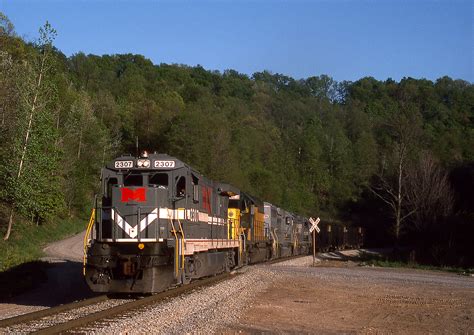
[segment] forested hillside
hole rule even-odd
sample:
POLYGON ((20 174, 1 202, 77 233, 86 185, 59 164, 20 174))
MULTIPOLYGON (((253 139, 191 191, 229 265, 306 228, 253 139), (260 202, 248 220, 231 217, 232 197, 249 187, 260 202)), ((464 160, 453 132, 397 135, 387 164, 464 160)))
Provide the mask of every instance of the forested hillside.
POLYGON ((8 237, 10 222, 15 232, 15 224, 47 224, 56 218, 88 212, 99 183, 100 167, 115 155, 134 152, 137 138, 141 150, 157 151, 179 157, 210 178, 231 183, 263 199, 302 214, 347 222, 367 227, 368 244, 415 243, 439 264, 455 263, 465 265, 472 261, 472 252, 467 249, 473 235, 474 139, 474 87, 472 83, 445 77, 435 81, 407 78, 397 82, 390 79, 379 81, 369 77, 353 82, 337 82, 327 75, 321 75, 299 80, 265 71, 248 76, 233 70, 221 72, 183 65, 154 64, 142 55, 86 55, 82 53, 67 57, 54 47, 55 32, 49 24, 41 28, 38 41, 30 44, 16 36, 13 26, 3 14, 0 19, 0 170, 1 232, 8 237))

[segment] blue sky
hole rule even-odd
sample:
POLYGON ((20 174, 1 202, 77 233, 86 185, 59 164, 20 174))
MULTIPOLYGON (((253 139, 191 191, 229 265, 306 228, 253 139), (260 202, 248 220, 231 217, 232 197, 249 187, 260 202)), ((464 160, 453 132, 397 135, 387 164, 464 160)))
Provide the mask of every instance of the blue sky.
POLYGON ((54 44, 68 56, 81 51, 94 54, 139 53, 157 63, 177 63, 191 65, 200 64, 210 70, 233 69, 248 74, 264 70, 281 73, 297 78, 326 74, 338 80, 355 80, 369 75, 381 80, 391 77, 397 81, 406 76, 433 80, 445 75, 474 82, 473 0, 394 1, 384 0, 329 0, 321 1, 275 0, 233 1, 229 0, 201 1, 196 0, 152 1, 105 1, 0 0, 0 11, 4 12, 14 24, 19 35, 31 41, 37 37, 37 30, 47 19, 59 33, 54 44))

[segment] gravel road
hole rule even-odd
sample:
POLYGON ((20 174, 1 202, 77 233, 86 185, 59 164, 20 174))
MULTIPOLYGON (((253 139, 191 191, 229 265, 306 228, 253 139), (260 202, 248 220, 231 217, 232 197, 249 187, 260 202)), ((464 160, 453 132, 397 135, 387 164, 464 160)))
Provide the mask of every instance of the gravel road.
POLYGON ((77 262, 83 262, 83 242, 85 231, 68 238, 60 241, 58 241, 50 244, 46 247, 43 250, 47 256, 43 260, 59 260, 77 262))
POLYGON ((328 261, 322 260, 317 267, 307 266, 312 263, 311 256, 288 264, 279 263, 272 266, 272 271, 279 278, 263 292, 255 296, 255 302, 244 310, 239 321, 228 325, 220 330, 226 332, 261 333, 312 333, 335 334, 344 333, 383 334, 387 333, 406 334, 424 334, 428 333, 441 334, 451 333, 460 334, 474 334, 474 278, 436 271, 369 267, 360 267, 355 262, 328 261))

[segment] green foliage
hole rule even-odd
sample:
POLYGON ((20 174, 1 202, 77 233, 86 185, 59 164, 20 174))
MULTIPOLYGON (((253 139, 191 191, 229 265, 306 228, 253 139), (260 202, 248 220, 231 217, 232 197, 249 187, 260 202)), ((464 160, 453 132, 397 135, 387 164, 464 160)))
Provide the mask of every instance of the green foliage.
POLYGON ((52 47, 55 32, 48 23, 40 32, 41 42, 36 45, 28 45, 15 35, 13 26, 3 14, 0 18, 0 110, 1 114, 0 162, 0 199, 29 219, 34 216, 45 222, 66 209, 70 215, 88 209, 98 184, 100 167, 115 154, 134 153, 137 136, 141 149, 166 153, 179 157, 210 178, 228 182, 265 200, 306 215, 348 219, 359 224, 373 221, 374 216, 390 220, 391 212, 367 194, 367 188, 373 184, 373 177, 383 171, 388 180, 396 175, 393 163, 397 155, 397 145, 407 125, 416 126, 416 135, 411 142, 407 160, 415 162, 420 151, 430 151, 447 168, 457 168, 474 160, 474 88, 471 83, 444 77, 435 82, 405 78, 398 82, 392 80, 380 81, 369 77, 353 82, 337 82, 325 74, 300 80, 266 71, 255 73, 251 78, 232 69, 221 72, 182 65, 154 64, 143 56, 130 54, 97 56, 80 53, 67 58, 52 47), (31 140, 28 144, 21 178, 16 177, 23 148, 30 104, 36 93, 40 102, 34 116, 31 140), (44 71, 44 81, 39 90, 35 89, 45 51, 50 55, 44 71), (374 205, 365 214, 356 209, 366 203, 374 205))
POLYGON ((39 52, 33 52, 28 61, 10 63, 6 72, 7 78, 14 85, 6 95, 14 96, 13 101, 7 101, 4 105, 4 118, 9 121, 3 124, 5 133, 9 137, 2 143, 3 149, 0 159, 3 167, 1 172, 4 182, 4 200, 22 214, 39 222, 47 221, 62 209, 62 197, 58 172, 60 153, 56 145, 57 131, 54 121, 54 116, 57 100, 56 88, 51 78, 50 74, 55 65, 52 55, 52 42, 56 33, 47 22, 40 30, 40 37, 35 47, 39 52))

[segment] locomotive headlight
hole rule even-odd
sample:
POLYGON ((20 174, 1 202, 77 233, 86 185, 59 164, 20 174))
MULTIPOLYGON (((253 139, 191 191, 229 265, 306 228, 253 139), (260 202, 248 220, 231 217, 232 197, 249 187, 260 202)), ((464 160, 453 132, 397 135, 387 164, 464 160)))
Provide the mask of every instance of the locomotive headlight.
POLYGON ((137 167, 143 167, 147 168, 150 167, 150 160, 146 159, 141 159, 137 160, 137 167))

